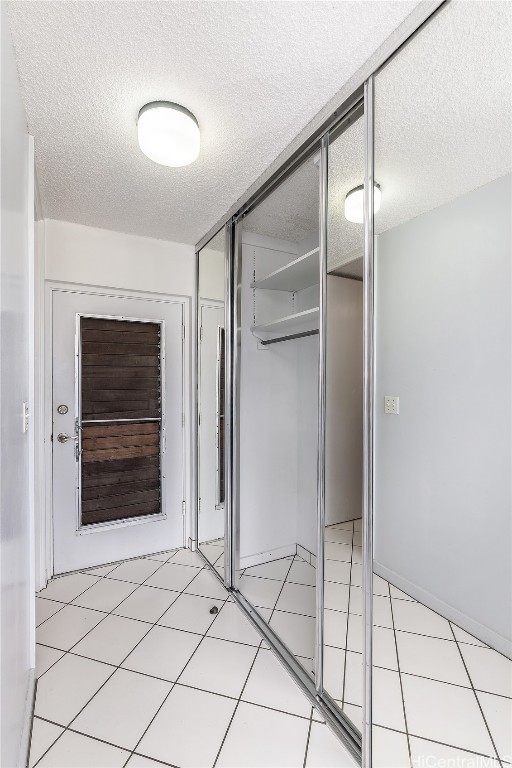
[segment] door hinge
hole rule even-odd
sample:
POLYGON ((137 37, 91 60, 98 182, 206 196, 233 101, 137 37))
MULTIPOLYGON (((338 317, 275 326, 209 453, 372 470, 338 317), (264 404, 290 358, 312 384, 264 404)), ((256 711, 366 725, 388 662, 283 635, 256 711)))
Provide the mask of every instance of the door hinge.
POLYGON ((184 499, 182 502, 182 515, 185 516, 186 514, 186 502, 184 499))
POLYGON ((203 326, 201 326, 200 329, 200 342, 204 341, 203 340, 203 326))
POLYGON ((185 326, 183 323, 182 328, 182 340, 185 340, 185 326))

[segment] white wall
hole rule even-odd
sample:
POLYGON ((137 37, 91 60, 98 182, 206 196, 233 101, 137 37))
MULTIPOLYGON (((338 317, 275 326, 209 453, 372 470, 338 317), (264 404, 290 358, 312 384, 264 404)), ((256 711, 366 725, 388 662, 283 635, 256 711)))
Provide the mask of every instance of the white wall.
POLYGON ((31 237, 30 219, 33 215, 33 192, 30 188, 33 170, 30 166, 30 152, 24 112, 18 88, 17 72, 3 2, 1 12, 1 242, 0 265, 0 344, 1 392, 0 407, 1 429, 1 584, 1 764, 6 768, 21 765, 26 757, 24 740, 33 676, 30 670, 34 665, 33 627, 32 528, 29 493, 29 435, 22 430, 22 404, 29 401, 29 261, 31 237))
POLYGON ((193 246, 185 244, 132 235, 55 220, 45 220, 45 279, 146 292, 156 292, 177 295, 192 296, 194 292, 195 258, 193 246))
POLYGON ((326 424, 326 525, 358 518, 362 516, 363 396, 363 282, 329 275, 327 281, 326 424))
POLYGON ((511 651, 511 386, 511 176, 503 177, 379 236, 377 251, 377 340, 375 544, 376 570, 502 652, 511 651), (384 394, 400 396, 400 416, 383 414, 384 394))

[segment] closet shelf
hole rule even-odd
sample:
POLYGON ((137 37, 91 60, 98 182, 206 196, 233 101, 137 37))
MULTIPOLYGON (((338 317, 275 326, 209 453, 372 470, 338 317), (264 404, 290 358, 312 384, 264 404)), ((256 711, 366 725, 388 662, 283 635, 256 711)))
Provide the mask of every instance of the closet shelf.
POLYGON ((319 307, 313 308, 286 316, 265 324, 257 325, 251 327, 251 331, 253 335, 262 341, 286 334, 290 334, 301 333, 318 330, 319 326, 319 307))
POLYGON ((319 262, 318 260, 319 248, 314 249, 261 279, 256 281, 251 284, 251 288, 294 292, 299 291, 319 283, 319 262))

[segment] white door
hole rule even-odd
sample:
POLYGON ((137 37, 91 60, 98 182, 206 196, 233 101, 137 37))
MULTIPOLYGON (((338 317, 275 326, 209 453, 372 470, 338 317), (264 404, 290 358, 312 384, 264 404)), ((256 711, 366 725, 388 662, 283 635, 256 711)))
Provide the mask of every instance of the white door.
POLYGON ((184 420, 183 416, 184 366, 184 303, 178 300, 143 299, 84 290, 76 291, 52 290, 52 359, 53 545, 54 573, 57 574, 169 549, 184 545, 184 420), (144 391, 146 375, 151 376, 152 391, 144 391))
POLYGON ((199 414, 200 418, 199 441, 200 486, 199 491, 199 538, 201 543, 224 537, 224 506, 222 497, 219 493, 221 468, 219 447, 220 433, 219 369, 220 365, 219 332, 224 326, 224 305, 201 305, 199 377, 199 414))

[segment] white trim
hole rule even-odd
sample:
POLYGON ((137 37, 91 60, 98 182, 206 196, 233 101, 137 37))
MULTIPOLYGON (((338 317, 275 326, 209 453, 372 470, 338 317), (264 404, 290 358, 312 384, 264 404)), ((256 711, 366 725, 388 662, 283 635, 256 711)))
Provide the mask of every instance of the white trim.
POLYGON ((429 608, 455 624, 479 640, 512 660, 512 641, 496 633, 484 625, 478 622, 409 580, 392 570, 374 560, 373 565, 373 572, 429 608))
MULTIPOLYGON (((44 384, 42 396, 44 411, 44 427, 43 436, 44 452, 45 502, 41 514, 41 531, 46 532, 38 543, 43 552, 45 572, 50 579, 54 572, 53 534, 52 463, 52 405, 53 401, 52 382, 52 369, 53 347, 52 333, 53 313, 53 296, 54 292, 76 293, 115 298, 124 298, 166 303, 177 303, 182 305, 182 322, 185 329, 185 337, 182 350, 183 374, 183 407, 185 415, 183 430, 183 498, 185 502, 185 509, 190 509, 190 491, 192 483, 190 476, 191 458, 190 454, 192 421, 190 417, 191 397, 190 345, 191 341, 190 325, 191 297, 183 294, 165 294, 154 292, 140 292, 129 289, 121 289, 60 281, 45 281, 44 292, 44 338, 47 342, 44 346, 44 384)), ((186 519, 183 526, 184 530, 183 546, 186 546, 186 519)))
POLYGON ((27 522, 28 540, 28 562, 29 572, 28 576, 29 592, 28 600, 29 622, 29 668, 35 668, 35 526, 37 503, 38 479, 38 455, 36 427, 36 379, 37 375, 36 360, 36 353, 38 342, 35 310, 36 304, 36 276, 34 198, 34 174, 35 170, 34 151, 34 137, 27 135, 26 153, 27 163, 27 264, 28 286, 28 433, 28 518, 27 522))
POLYGON ((35 548, 35 592, 39 591, 47 586, 48 576, 46 564, 46 547, 45 508, 46 504, 45 443, 44 439, 45 431, 44 385, 45 369, 44 334, 45 321, 44 302, 45 228, 45 221, 37 219, 37 200, 36 203, 36 220, 34 226, 34 336, 34 405, 31 415, 35 445, 34 469, 35 473, 34 484, 35 548))
POLYGON ((265 551, 251 555, 240 557, 240 570, 272 561, 295 555, 297 548, 297 544, 292 544, 270 550, 265 551))
POLYGON ((26 768, 29 764, 30 747, 35 704, 37 683, 35 668, 28 669, 28 676, 23 723, 18 760, 17 764, 17 768, 26 768))

